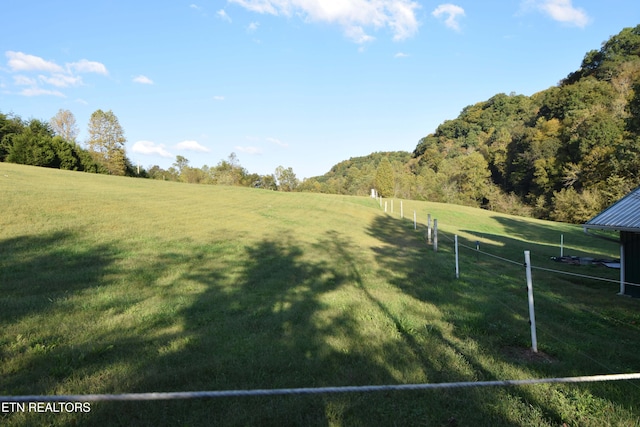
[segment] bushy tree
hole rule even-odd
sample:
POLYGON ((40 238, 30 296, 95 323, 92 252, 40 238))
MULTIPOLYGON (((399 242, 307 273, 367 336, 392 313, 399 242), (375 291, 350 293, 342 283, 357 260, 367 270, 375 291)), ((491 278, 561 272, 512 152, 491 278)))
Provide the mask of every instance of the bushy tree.
POLYGON ((101 164, 110 174, 117 175, 125 175, 126 169, 126 161, 125 148, 126 138, 117 118, 112 111, 105 112, 100 109, 91 114, 88 128, 89 138, 87 141, 87 146, 89 151, 97 162, 101 164))
POLYGON ((388 158, 384 157, 380 162, 377 168, 375 178, 375 186, 378 192, 381 196, 386 198, 394 196, 394 176, 393 169, 391 163, 388 158))
POLYGON ((274 175, 276 179, 277 183, 277 187, 279 191, 287 191, 287 192, 296 190, 299 184, 299 182, 291 166, 285 169, 283 166, 278 166, 275 171, 274 175))

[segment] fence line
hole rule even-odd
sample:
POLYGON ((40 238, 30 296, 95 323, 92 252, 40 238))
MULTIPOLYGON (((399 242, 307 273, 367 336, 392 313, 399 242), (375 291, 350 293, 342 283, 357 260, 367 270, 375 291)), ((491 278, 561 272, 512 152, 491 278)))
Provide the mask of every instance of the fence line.
MULTIPOLYGON (((612 279, 593 276, 552 269, 532 265, 531 268, 534 269, 558 274, 562 274, 594 280, 627 285, 636 286, 640 286, 640 284, 612 279)), ((482 251, 459 242, 458 245, 474 252, 474 253, 478 253, 502 260, 503 261, 523 266, 525 265, 521 262, 515 261, 486 252, 482 251)), ((454 240, 441 231, 439 233, 453 243, 454 240)))
POLYGON ((616 374, 534 379, 482 381, 413 384, 385 385, 351 386, 307 388, 260 389, 246 390, 200 391, 106 394, 61 395, 0 396, 0 402, 66 402, 75 401, 86 402, 109 401, 147 401, 210 398, 256 396, 265 396, 342 393, 392 391, 443 389, 506 386, 517 386, 556 383, 577 383, 631 380, 640 380, 640 373, 624 373, 616 374))
MULTIPOLYGON (((508 263, 514 264, 526 267, 524 263, 519 262, 483 251, 479 250, 479 247, 474 248, 460 243, 458 238, 458 245, 476 253, 486 255, 508 263)), ((619 284, 620 280, 609 279, 572 273, 559 270, 548 269, 540 267, 531 266, 532 268, 550 272, 553 273, 564 274, 596 280, 603 280, 619 284)), ((615 371, 605 364, 595 359, 582 351, 578 351, 581 355, 610 372, 614 372, 615 371)), ((606 316, 592 310, 586 310, 602 317, 606 320, 611 320, 629 326, 628 324, 617 319, 606 316)), ((547 336, 559 342, 563 342, 564 341, 551 333, 548 329, 543 326, 541 328, 547 336)), ((510 311, 517 315, 521 315, 521 313, 516 312, 510 305, 498 299, 496 301, 510 311)), ((440 234, 453 243, 455 241, 445 233, 440 232, 440 234)), ((431 214, 428 214, 427 219, 428 217, 427 229, 430 231, 431 214)), ((632 383, 637 388, 640 390, 640 386, 632 383)), ((633 285, 637 286, 639 284, 627 283, 633 285)))

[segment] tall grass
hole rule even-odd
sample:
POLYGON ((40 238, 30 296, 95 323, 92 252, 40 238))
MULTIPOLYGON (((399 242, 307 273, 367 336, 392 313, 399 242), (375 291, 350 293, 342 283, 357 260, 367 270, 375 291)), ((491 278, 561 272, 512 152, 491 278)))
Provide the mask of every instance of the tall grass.
MULTIPOLYGON (((565 253, 615 258, 617 245, 584 235, 579 227, 507 216, 458 206, 404 201, 405 220, 396 212, 385 215, 374 199, 193 185, 82 174, 0 163, 0 395, 144 392, 388 384, 530 378, 639 371, 640 361, 635 345, 640 337, 638 301, 616 296, 617 285, 538 271, 534 272, 539 355, 531 354, 523 267, 462 249, 460 279, 454 279, 453 248, 448 238, 458 233, 463 243, 501 257, 523 262, 522 250, 532 251, 534 265, 615 278, 615 272, 596 267, 562 267, 548 259, 558 253, 560 234, 564 234, 565 253), (423 225, 428 213, 439 220, 440 247, 437 253, 424 243, 424 225, 414 230, 411 216, 415 209, 423 225)), ((2 424, 11 425, 479 425, 638 425, 640 398, 638 382, 433 391, 212 399, 182 401, 93 403, 89 414, 0 414, 2 424)))

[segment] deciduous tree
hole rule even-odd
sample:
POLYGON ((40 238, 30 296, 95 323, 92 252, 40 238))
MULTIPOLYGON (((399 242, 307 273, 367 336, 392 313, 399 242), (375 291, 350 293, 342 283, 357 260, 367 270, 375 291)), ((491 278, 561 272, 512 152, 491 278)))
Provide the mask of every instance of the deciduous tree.
POLYGON ((75 118, 71 111, 60 109, 54 117, 50 121, 51 128, 56 135, 71 143, 76 143, 76 139, 78 135, 78 129, 75 118))
POLYGON ((378 192, 382 197, 393 197, 394 185, 394 178, 393 169, 391 164, 389 160, 385 156, 380 162, 377 169, 375 179, 375 185, 378 192))
POLYGON ((126 139, 122 128, 119 123, 118 119, 112 111, 105 112, 99 109, 91 115, 88 128, 89 136, 87 143, 88 149, 96 161, 103 165, 110 174, 119 175, 124 175, 126 171, 125 147, 126 139))
POLYGON ((285 169, 283 166, 278 166, 275 171, 275 177, 277 181, 278 190, 283 191, 294 191, 298 186, 299 182, 291 166, 285 169))

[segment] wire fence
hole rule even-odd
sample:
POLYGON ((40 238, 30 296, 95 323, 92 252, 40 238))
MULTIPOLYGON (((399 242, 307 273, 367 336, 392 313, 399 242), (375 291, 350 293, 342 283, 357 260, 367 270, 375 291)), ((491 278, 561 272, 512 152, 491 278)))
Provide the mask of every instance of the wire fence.
MULTIPOLYGON (((482 250, 477 247, 473 247, 460 242, 457 235, 451 236, 440 229, 437 233, 452 244, 457 244, 457 246, 468 250, 478 256, 485 256, 503 263, 522 267, 523 271, 523 277, 514 278, 514 281, 520 281, 524 282, 524 270, 526 267, 525 261, 518 261, 501 256, 482 250)), ((560 270, 530 265, 533 270, 543 271, 547 273, 577 277, 590 280, 621 284, 620 280, 569 272, 560 270)), ((610 316, 606 316, 592 309, 587 309, 588 312, 609 321, 639 330, 640 326, 621 321, 610 316)), ((574 350, 584 358, 610 372, 616 372, 609 365, 592 357, 583 351, 574 350)), ((537 328, 544 332, 545 336, 549 337, 559 343, 563 343, 565 341, 551 332, 549 328, 541 327, 538 324, 537 328)), ((494 300, 507 310, 518 316, 523 315, 514 309, 513 305, 499 299, 494 300)), ((498 269, 495 264, 490 271, 481 266, 476 261, 475 268, 485 269, 487 273, 494 274, 498 269)), ((639 286, 639 284, 623 281, 624 285, 639 286)), ((633 385, 640 390, 640 386, 635 384, 633 385)), ((504 272, 504 268, 499 270, 504 272)))
POLYGON ((327 387, 237 390, 207 391, 167 392, 143 393, 105 394, 52 395, 0 396, 0 402, 75 402, 124 401, 147 401, 192 399, 236 397, 255 397, 293 395, 352 393, 396 391, 408 391, 465 388, 507 386, 520 386, 555 383, 588 383, 592 382, 640 380, 640 373, 623 373, 586 376, 532 379, 458 382, 386 385, 327 387))

